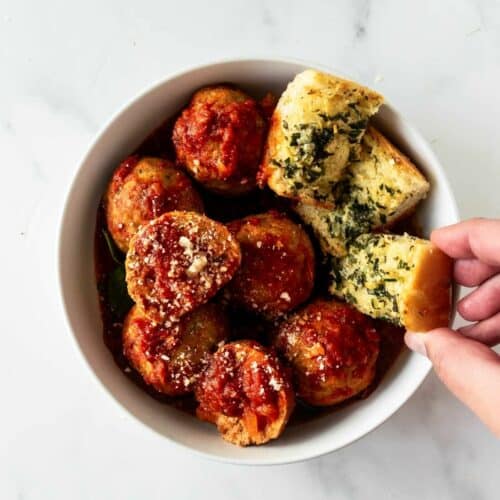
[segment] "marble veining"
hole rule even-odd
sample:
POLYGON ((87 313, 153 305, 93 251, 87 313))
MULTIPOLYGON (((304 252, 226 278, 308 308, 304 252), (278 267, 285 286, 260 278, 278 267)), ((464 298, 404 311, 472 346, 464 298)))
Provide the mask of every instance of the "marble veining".
POLYGON ((367 25, 369 20, 371 3, 370 0, 364 0, 353 3, 356 11, 354 26, 355 41, 356 40, 364 39, 367 34, 367 25))
POLYGON ((306 463, 268 468, 247 468, 211 463, 171 446, 130 421, 92 380, 72 345, 63 320, 56 285, 56 246, 58 225, 65 192, 92 137, 113 112, 150 83, 181 67, 225 57, 286 56, 329 64, 380 90, 424 133, 444 165, 464 216, 500 216, 498 201, 500 153, 497 122, 500 115, 500 2, 493 0, 425 0, 418 2, 395 0, 294 0, 145 2, 88 0, 84 2, 3 0, 0 11, 0 147, 2 162, 2 277, 2 332, 0 458, 0 499, 200 499, 369 499, 497 500, 500 445, 465 408, 452 397, 432 374, 403 408, 373 433, 339 452, 306 463))

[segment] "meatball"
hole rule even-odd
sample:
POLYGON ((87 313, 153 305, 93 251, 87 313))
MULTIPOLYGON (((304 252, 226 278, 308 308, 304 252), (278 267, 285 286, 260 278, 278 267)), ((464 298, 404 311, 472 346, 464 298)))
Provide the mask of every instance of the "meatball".
POLYGON ((261 444, 278 437, 282 433, 295 405, 295 400, 289 374, 273 352, 268 350, 253 340, 245 340, 227 344, 220 348, 213 356, 206 370, 200 378, 195 390, 195 396, 198 402, 197 415, 200 419, 215 423, 224 440, 239 445, 261 444))
POLYGON ((163 213, 174 210, 187 210, 199 212, 203 212, 203 204, 199 194, 195 191, 189 178, 169 161, 164 159, 148 157, 131 156, 121 163, 113 175, 105 196, 107 227, 114 241, 123 252, 127 251, 131 237, 135 234, 140 225, 155 218, 163 213))
POLYGON ((374 378, 376 361, 379 351, 379 337, 372 320, 347 304, 331 300, 318 299, 292 315, 280 325, 275 340, 275 346, 291 364, 298 396, 307 403, 317 406, 324 406, 336 404, 358 394, 368 386, 374 378))
POLYGON ((168 328, 152 322, 144 314, 136 305, 132 308, 125 321, 122 336, 124 354, 133 368, 139 372, 145 382, 159 392, 171 396, 184 395, 193 391, 194 384, 203 370, 207 365, 212 354, 217 348, 218 344, 226 339, 229 333, 228 322, 222 309, 218 305, 211 303, 202 306, 182 318, 179 322, 168 328))
POLYGON ((220 288, 232 278, 241 261, 241 255, 238 243, 225 226, 198 213, 176 211, 168 212, 140 227, 131 241, 125 264, 127 285, 129 294, 151 320, 167 326, 214 296, 220 288))
POLYGON ((232 303, 261 314, 270 320, 290 311, 300 304, 307 300, 313 288, 315 271, 315 261, 313 248, 310 239, 304 230, 285 216, 274 211, 248 217, 227 224, 229 229, 241 246, 242 256, 242 264, 227 288, 226 295, 232 303))
POLYGON ((266 123, 257 103, 245 93, 233 87, 220 85, 203 88, 194 94, 189 105, 174 124, 173 137, 178 162, 184 166, 193 176, 198 181, 208 189, 221 194, 233 196, 250 191, 256 186, 256 177, 266 132, 266 123))

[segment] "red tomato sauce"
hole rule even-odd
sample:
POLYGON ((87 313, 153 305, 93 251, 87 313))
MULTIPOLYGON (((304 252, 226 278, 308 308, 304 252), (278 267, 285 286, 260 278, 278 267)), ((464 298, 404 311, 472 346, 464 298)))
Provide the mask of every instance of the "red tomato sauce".
POLYGON ((285 385, 281 369, 274 355, 265 353, 259 345, 251 341, 246 341, 241 352, 247 353, 246 358, 238 360, 235 354, 235 346, 231 344, 227 345, 224 350, 216 354, 197 391, 201 397, 203 414, 222 414, 233 417, 241 417, 245 412, 250 411, 257 416, 259 429, 265 428, 266 423, 274 420, 279 416, 280 408, 280 392, 289 390, 289 385, 285 385))
POLYGON ((174 140, 178 149, 182 149, 187 156, 197 157, 204 168, 199 173, 199 180, 226 180, 234 175, 238 167, 243 167, 241 174, 245 174, 246 169, 257 169, 259 158, 255 153, 260 151, 264 138, 264 125, 257 105, 254 101, 248 100, 241 102, 234 102, 221 107, 206 103, 193 109, 189 108, 183 112, 174 132, 174 140), (221 154, 213 154, 215 150, 221 154), (259 129, 257 123, 262 124, 259 129))
MULTIPOLYGON (((327 358, 323 370, 317 370, 311 378, 312 383, 319 387, 326 377, 335 376, 344 369, 345 365, 359 367, 360 370, 364 369, 373 351, 377 347, 379 336, 373 322, 368 318, 351 307, 347 306, 333 309, 320 308, 322 329, 314 328, 306 329, 304 339, 307 344, 312 345, 318 343, 324 346, 327 358)), ((314 316, 314 309, 309 313, 314 316)))
MULTIPOLYGON (((95 272, 99 295, 104 341, 117 365, 131 381, 161 403, 169 404, 194 416, 197 403, 192 396, 173 398, 160 394, 144 383, 142 379, 130 366, 122 351, 121 333, 124 317, 117 317, 113 313, 104 291, 106 281, 116 265, 110 255, 103 232, 106 228, 105 213, 101 202, 97 212, 95 236, 95 272)), ((288 425, 299 425, 342 409, 351 404, 370 395, 391 368, 404 348, 403 329, 382 321, 375 321, 376 327, 380 337, 380 352, 377 360, 375 377, 371 385, 362 393, 340 404, 325 408, 313 407, 298 401, 288 425)), ((233 200, 214 195, 196 186, 202 196, 207 216, 225 222, 274 209, 285 211, 292 220, 297 220, 296 215, 289 208, 289 200, 277 197, 268 189, 257 190, 233 200)), ((233 339, 253 338, 265 345, 269 345, 268 333, 272 330, 273 325, 247 312, 229 311, 233 335, 233 339)), ((136 155, 146 155, 174 159, 174 150, 171 138, 173 125, 178 115, 167 120, 151 133, 135 151, 136 155)), ((323 295, 327 283, 320 278, 329 275, 317 257, 316 282, 312 297, 323 295)), ((398 232, 407 232, 418 235, 419 231, 412 217, 398 224, 398 232)), ((318 255, 319 251, 313 234, 306 228, 310 235, 318 255)), ((236 406, 228 411, 237 411, 236 406)))

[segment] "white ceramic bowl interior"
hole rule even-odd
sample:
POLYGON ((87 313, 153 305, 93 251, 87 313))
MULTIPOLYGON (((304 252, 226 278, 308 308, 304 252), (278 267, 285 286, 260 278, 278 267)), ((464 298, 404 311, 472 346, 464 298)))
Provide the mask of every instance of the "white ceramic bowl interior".
MULTIPOLYGON (((71 331, 86 362, 101 384, 122 408, 160 436, 209 457, 224 461, 247 464, 277 464, 303 460, 339 449, 368 433, 392 415, 412 394, 424 379, 430 368, 430 363, 419 355, 403 353, 372 395, 339 411, 302 425, 289 427, 280 439, 260 447, 239 448, 225 443, 219 436, 214 426, 199 421, 172 408, 157 402, 129 381, 119 370, 102 340, 102 331, 94 273, 93 247, 96 210, 110 175, 121 159, 134 150, 148 134, 167 117, 172 115, 185 105, 194 90, 204 85, 220 82, 234 82, 258 97, 270 90, 279 95, 294 75, 308 67, 302 63, 283 60, 244 60, 218 63, 190 70, 166 79, 135 99, 113 118, 98 136, 81 164, 69 192, 61 224, 59 264, 62 299, 71 331)), ((376 119, 377 124, 425 173, 432 185, 431 193, 420 210, 425 235, 433 228, 458 221, 458 213, 452 193, 439 162, 422 136, 397 113, 388 103, 383 106, 376 119)), ((168 445, 167 440, 159 439, 159 445, 168 445)))

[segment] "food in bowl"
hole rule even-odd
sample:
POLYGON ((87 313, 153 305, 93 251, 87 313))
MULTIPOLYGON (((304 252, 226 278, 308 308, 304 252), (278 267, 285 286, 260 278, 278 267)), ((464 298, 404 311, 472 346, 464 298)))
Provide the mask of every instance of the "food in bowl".
POLYGON ((350 245, 348 254, 340 259, 332 258, 332 283, 329 289, 332 294, 340 296, 363 312, 375 318, 385 319, 400 324, 413 331, 426 331, 448 324, 450 309, 450 278, 452 271, 452 262, 450 258, 427 240, 408 235, 378 234, 365 234, 357 237, 350 245))
POLYGON ((242 262, 226 289, 226 296, 231 303, 242 308, 256 312, 269 319, 277 318, 291 311, 308 299, 314 286, 315 266, 315 257, 313 247, 308 235, 302 227, 282 213, 275 211, 271 211, 261 214, 253 215, 229 223, 228 228, 240 245, 242 256, 242 262))
POLYGON ((195 390, 195 396, 199 403, 196 413, 199 418, 216 424, 223 438, 228 442, 239 445, 262 444, 278 437, 282 433, 295 406, 295 396, 287 369, 273 352, 253 340, 243 340, 236 342, 230 342, 219 349, 214 355, 195 390))
POLYGON ((122 252, 127 252, 130 240, 136 233, 140 226, 166 212, 180 210, 203 212, 203 202, 187 175, 177 168, 167 159, 134 155, 124 160, 114 173, 106 194, 104 203, 106 211, 107 228, 115 243, 122 252))
POLYGON ((309 204, 330 207, 335 206, 335 197, 332 188, 340 179, 348 163, 356 159, 359 153, 359 144, 364 134, 370 117, 376 113, 383 101, 383 96, 357 83, 313 70, 306 70, 295 77, 280 98, 272 117, 259 179, 267 183, 271 189, 281 196, 297 199, 309 204))
POLYGON ((233 276, 240 265, 241 253, 239 245, 225 226, 203 215, 194 212, 180 211, 168 212, 140 227, 132 239, 125 262, 127 286, 129 294, 150 319, 158 323, 170 325, 178 322, 183 315, 193 311, 213 297, 233 276))
POLYGON ((289 363, 292 368, 298 397, 312 406, 329 406, 345 401, 366 389, 374 379, 376 363, 379 352, 379 335, 375 324, 371 319, 347 304, 333 299, 316 299, 290 316, 280 324, 273 344, 289 363))
POLYGON ((179 396, 191 393, 199 377, 208 364, 211 355, 223 341, 229 338, 229 326, 225 311, 216 303, 208 303, 197 308, 191 313, 185 315, 176 323, 170 326, 152 321, 137 305, 133 306, 125 319, 122 332, 123 352, 130 364, 142 377, 145 383, 151 386, 160 393, 170 396, 179 396))
POLYGON ((235 196, 253 190, 256 185, 256 174, 258 169, 266 128, 263 112, 256 101, 238 88, 225 85, 202 88, 193 95, 190 103, 175 123, 172 138, 178 160, 200 184, 209 189, 224 195, 235 196))
MULTIPOLYGON (((171 116, 135 153, 142 158, 159 158, 191 178, 188 190, 192 201, 198 197, 203 201, 192 208, 173 206, 152 217, 145 216, 129 239, 125 256, 106 223, 106 198, 99 211, 96 232, 96 268, 106 342, 123 371, 157 400, 185 409, 203 420, 214 423, 227 441, 240 445, 263 444, 280 436, 289 425, 297 425, 370 395, 402 350, 405 321, 403 315, 383 314, 362 307, 348 287, 353 283, 377 303, 381 293, 380 280, 391 284, 393 269, 375 264, 368 255, 362 258, 360 240, 372 237, 416 238, 420 233, 414 219, 430 186, 416 166, 401 168, 402 155, 390 142, 383 142, 383 154, 367 147, 369 137, 385 138, 368 121, 383 101, 380 95, 357 84, 309 70, 297 76, 270 114, 268 96, 266 107, 233 85, 218 85, 199 90, 190 104, 179 102, 179 116, 171 116), (277 126, 290 154, 286 159, 272 153, 277 126), (259 113, 255 120, 241 120, 241 103, 259 113), (205 308, 217 308, 221 317, 203 316, 205 308), (203 321, 182 334, 198 314, 203 321), (283 123, 282 113, 293 106, 289 122, 283 123), (389 189, 370 189, 376 178, 389 189), (370 274, 369 280, 351 272, 356 269, 370 274), (342 279, 340 287, 333 289, 332 278, 342 279), (358 256, 360 264, 348 265, 348 259, 358 256), (311 108, 311 102, 319 102, 323 108, 311 108), (311 217, 305 215, 307 210, 319 211, 311 217), (372 157, 383 158, 383 165, 372 157)), ((443 305, 438 314, 430 307, 417 311, 431 326, 445 325, 449 320, 451 269, 447 260, 427 241, 435 258, 425 259, 441 269, 440 297, 443 305)), ((424 299, 431 290, 419 279, 408 285, 409 274, 401 277, 404 293, 420 293, 424 299)), ((380 249, 380 262, 390 260, 389 250, 380 249)))
POLYGON ((329 255, 344 256, 349 242, 359 235, 388 228, 414 211, 418 203, 428 195, 430 184, 414 164, 394 147, 384 136, 373 127, 369 126, 362 139, 359 159, 348 164, 340 182, 334 185, 335 208, 324 208, 299 202, 295 209, 305 223, 311 226, 324 252, 329 255))

